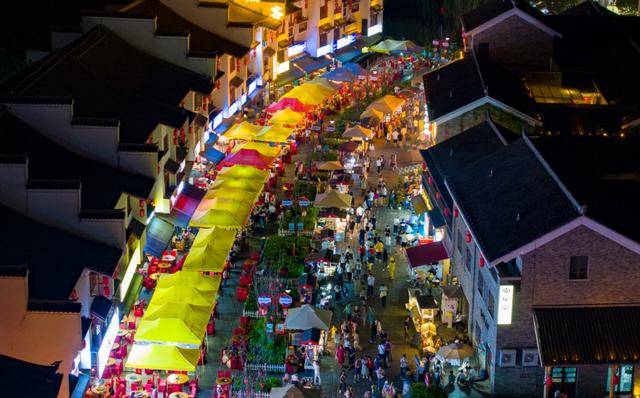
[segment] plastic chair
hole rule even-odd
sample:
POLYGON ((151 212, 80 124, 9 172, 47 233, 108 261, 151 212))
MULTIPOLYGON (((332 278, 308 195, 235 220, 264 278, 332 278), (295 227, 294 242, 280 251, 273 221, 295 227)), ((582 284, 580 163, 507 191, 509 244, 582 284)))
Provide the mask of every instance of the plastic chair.
POLYGON ((166 392, 167 388, 166 380, 164 379, 159 379, 158 384, 158 391, 163 393, 166 392))

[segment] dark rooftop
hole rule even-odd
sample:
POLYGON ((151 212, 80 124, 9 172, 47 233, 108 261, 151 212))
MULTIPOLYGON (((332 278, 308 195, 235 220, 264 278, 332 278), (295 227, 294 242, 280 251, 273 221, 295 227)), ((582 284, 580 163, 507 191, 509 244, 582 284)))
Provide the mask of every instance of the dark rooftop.
POLYGON ((536 155, 526 138, 522 138, 493 152, 469 164, 453 177, 448 176, 446 181, 453 195, 473 233, 480 248, 488 261, 493 261, 557 228, 578 217, 580 213, 576 206, 536 155))
POLYGON ((498 16, 514 8, 516 8, 539 20, 544 19, 544 14, 540 11, 531 5, 525 0, 494 0, 485 4, 462 15, 461 19, 464 30, 468 32, 498 16))
MULTIPOLYGON (((107 67, 95 65, 103 63, 106 50, 102 45, 110 49, 109 54, 116 58, 115 69, 121 68, 121 64, 127 64, 129 59, 119 58, 118 54, 129 54, 134 49, 103 27, 96 27, 68 46, 35 63, 24 71, 10 79, 0 87, 0 91, 8 97, 5 101, 37 101, 42 97, 66 99, 73 99, 74 117, 83 119, 103 119, 91 124, 113 125, 112 120, 120 120, 120 141, 127 143, 145 143, 152 131, 161 123, 176 128, 181 127, 186 120, 194 117, 193 113, 179 107, 179 103, 170 103, 165 101, 174 101, 189 84, 184 82, 184 78, 193 79, 195 74, 175 67, 176 74, 162 73, 163 80, 153 79, 144 84, 131 81, 140 79, 139 73, 132 72, 132 76, 126 76, 130 68, 126 68, 119 72, 106 72, 107 67), (158 87, 153 90, 148 87, 153 84, 167 86, 166 90, 158 87), (150 98, 145 95, 162 95, 164 98, 150 98), (88 56, 87 52, 92 54, 96 49, 100 54, 88 56), (98 47, 93 47, 92 43, 101 43, 98 47)), ((158 61, 146 67, 164 67, 166 64, 151 57, 140 57, 139 62, 144 58, 149 61, 158 61)), ((201 83, 192 89, 203 89, 201 83)))
POLYGON ((125 192, 146 200, 150 194, 155 181, 151 178, 130 173, 81 157, 50 140, 32 128, 24 122, 6 110, 0 109, 0 133, 3 138, 3 144, 0 148, 0 155, 27 155, 29 183, 46 183, 50 186, 60 187, 69 182, 74 182, 73 188, 78 188, 75 184, 80 183, 82 205, 82 209, 114 209, 121 195, 125 192))
POLYGON ((487 155, 503 147, 509 142, 516 140, 520 136, 493 122, 486 121, 448 139, 441 143, 421 152, 421 153, 435 184, 442 195, 444 202, 450 210, 454 203, 444 184, 445 177, 455 178, 463 176, 466 166, 487 155))
POLYGON ((632 140, 620 140, 615 138, 571 136, 572 137, 540 137, 532 138, 532 142, 580 205, 586 205, 586 215, 614 230, 640 243, 640 211, 637 206, 640 201, 640 142, 632 140))
POLYGON ((131 16, 138 16, 157 17, 157 33, 170 35, 175 34, 189 34, 189 50, 197 54, 207 54, 216 55, 229 54, 236 57, 241 57, 246 55, 250 49, 206 30, 187 20, 174 11, 159 0, 138 0, 130 5, 122 9, 121 12, 131 16))
POLYGON ((627 307, 587 307, 565 308, 534 308, 534 322, 539 350, 543 366, 614 364, 627 363, 637 363, 640 359, 640 333, 636 332, 640 329, 640 307, 635 306, 627 307))
POLYGON ((103 244, 94 242, 36 222, 5 207, 0 205, 0 216, 3 226, 0 230, 0 240, 3 244, 3 254, 0 258, 0 269, 5 266, 27 265, 29 269, 29 298, 35 300, 67 300, 81 273, 85 267, 107 275, 113 275, 121 255, 121 250, 103 244))
POLYGON ((435 120, 488 95, 490 97, 510 107, 526 114, 530 114, 533 103, 531 99, 527 96, 523 82, 510 72, 483 56, 476 56, 472 51, 462 59, 455 61, 424 75, 425 91, 431 120, 435 120))
POLYGON ((63 378, 63 374, 58 372, 58 363, 47 365, 39 365, 3 355, 0 355, 0 367, 3 377, 7 382, 1 382, 3 395, 7 396, 49 398, 56 398, 59 392, 61 383, 63 378), (20 383, 11 382, 8 380, 20 380, 20 383))

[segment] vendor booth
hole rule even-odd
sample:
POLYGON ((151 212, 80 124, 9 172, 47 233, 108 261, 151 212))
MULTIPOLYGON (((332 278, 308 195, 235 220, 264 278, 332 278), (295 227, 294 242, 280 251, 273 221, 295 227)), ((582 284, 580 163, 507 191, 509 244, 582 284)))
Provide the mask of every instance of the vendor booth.
POLYGON ((331 325, 332 312, 305 304, 301 307, 293 308, 289 310, 285 319, 285 328, 290 331, 290 341, 293 346, 304 346, 305 360, 305 369, 313 369, 313 361, 318 359, 323 350, 326 343, 326 334, 331 325))
POLYGON ((419 285, 439 286, 448 273, 449 269, 449 265, 448 261, 449 257, 442 242, 433 242, 425 244, 406 248, 406 254, 408 259, 409 273, 412 278, 416 279, 419 285))
POLYGON ((457 314, 462 311, 461 304, 462 306, 461 300, 464 299, 464 295, 461 285, 448 285, 442 287, 441 310, 441 322, 451 328, 457 314))
POLYGON ((439 306, 436 300, 432 295, 426 294, 422 289, 409 288, 408 293, 409 299, 406 307, 410 314, 412 320, 420 338, 423 351, 435 352, 434 341, 433 339, 436 334, 435 311, 439 306))
POLYGON ((340 242, 344 240, 346 230, 349 220, 349 216, 346 210, 351 207, 352 199, 351 195, 340 193, 335 190, 330 190, 317 196, 314 205, 322 210, 318 217, 315 234, 322 234, 323 231, 328 230, 333 231, 333 236, 327 236, 328 239, 333 238, 334 242, 340 242))

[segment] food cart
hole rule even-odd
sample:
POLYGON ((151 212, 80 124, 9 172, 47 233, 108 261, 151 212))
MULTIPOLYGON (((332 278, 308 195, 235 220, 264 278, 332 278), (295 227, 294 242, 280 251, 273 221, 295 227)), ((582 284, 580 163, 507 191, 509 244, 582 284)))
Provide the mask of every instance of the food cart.
POLYGON ((432 295, 426 294, 422 289, 410 288, 408 290, 409 299, 406 307, 409 312, 415 327, 421 339, 422 347, 424 351, 435 352, 435 348, 433 344, 433 338, 436 334, 435 315, 435 311, 439 306, 435 298, 432 295))

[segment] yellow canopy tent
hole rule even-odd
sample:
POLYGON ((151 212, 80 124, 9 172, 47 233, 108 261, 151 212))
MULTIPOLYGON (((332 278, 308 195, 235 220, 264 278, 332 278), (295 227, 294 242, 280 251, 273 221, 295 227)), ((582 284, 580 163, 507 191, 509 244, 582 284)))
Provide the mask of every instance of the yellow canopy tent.
POLYGON ((233 229, 211 228, 200 228, 192 244, 192 248, 200 247, 204 247, 210 244, 217 246, 224 246, 228 241, 232 245, 236 237, 237 231, 233 229))
POLYGON ((259 194, 258 192, 247 191, 243 189, 239 188, 222 187, 221 189, 212 189, 207 192, 203 198, 203 199, 225 198, 234 199, 240 201, 247 201, 254 202, 259 194))
POLYGON ((196 214, 201 213, 211 210, 225 210, 235 214, 235 213, 239 213, 248 212, 251 208, 253 204, 252 202, 244 201, 238 201, 234 199, 215 197, 217 198, 202 200, 198 207, 197 211, 193 213, 196 214))
POLYGON ((273 115, 269 120, 270 123, 274 125, 278 125, 293 126, 297 124, 305 118, 305 113, 301 112, 297 112, 289 108, 285 108, 278 111, 273 114, 273 115))
POLYGON ((262 128, 262 126, 252 124, 244 120, 243 122, 236 124, 229 129, 223 136, 229 139, 236 139, 245 140, 249 141, 254 139, 255 135, 259 133, 262 128))
POLYGON ((181 344, 197 346, 201 344, 205 332, 204 328, 198 330, 191 327, 181 319, 173 318, 161 318, 153 320, 142 320, 137 328, 134 339, 138 342, 142 341, 151 342, 181 344))
POLYGON ((243 213, 242 212, 234 213, 224 210, 216 210, 212 209, 200 214, 194 214, 194 218, 190 222, 190 226, 194 227, 205 228, 219 227, 222 228, 239 228, 243 225, 250 210, 243 213))
POLYGON ((154 370, 195 372, 199 359, 200 353, 199 349, 188 349, 179 347, 172 345, 150 344, 144 345, 134 344, 125 363, 125 367, 137 369, 149 369, 154 370))
POLYGON ((377 118, 375 119, 382 120, 384 117, 384 112, 374 109, 367 109, 360 115, 360 119, 373 118, 377 118))
MULTIPOLYGON (((242 149, 256 150, 263 156, 275 158, 280 154, 281 150, 281 146, 271 146, 268 142, 264 142, 250 141, 252 142, 247 142, 240 145, 236 145, 232 150, 232 153, 235 153, 242 149)), ((249 167, 256 169, 251 166, 241 166, 244 167, 249 167)), ((236 165, 235 168, 241 165, 236 165)), ((225 168, 224 170, 230 168, 225 168)))
POLYGON ((262 182, 243 179, 231 179, 217 178, 212 186, 212 189, 218 189, 239 188, 246 191, 251 192, 259 192, 262 190, 264 183, 262 182))
POLYGON ((151 300, 150 305, 160 305, 165 303, 178 302, 191 304, 193 305, 206 307, 212 309, 215 302, 217 293, 214 292, 200 291, 191 287, 185 286, 174 286, 162 289, 157 289, 154 293, 151 300))
POLYGON ((330 93, 323 89, 319 86, 306 83, 296 87, 291 90, 281 97, 284 98, 293 98, 298 100, 305 105, 314 106, 320 105, 324 100, 330 96, 330 93))
POLYGON ((207 276, 203 275, 198 272, 188 271, 180 271, 173 274, 162 274, 158 281, 157 288, 159 289, 168 288, 174 286, 189 286, 201 291, 210 291, 217 292, 221 282, 221 276, 207 276))
POLYGON ((183 269, 193 271, 199 271, 222 272, 226 261, 228 257, 233 241, 229 243, 221 242, 226 244, 220 244, 212 243, 206 246, 192 247, 183 265, 183 269))
POLYGON ((390 95, 385 95, 385 96, 375 101, 366 108, 367 110, 372 109, 386 114, 393 113, 399 110, 405 102, 405 100, 401 98, 390 95))
POLYGON ((269 172, 265 170, 261 170, 251 166, 239 165, 235 165, 233 166, 224 168, 218 173, 217 178, 237 179, 254 180, 259 182, 264 183, 268 176, 269 176, 269 172))
POLYGON ((344 138, 350 138, 363 140, 372 138, 374 134, 372 130, 359 125, 346 129, 342 136, 344 138))
POLYGON ((317 194, 314 204, 316 207, 323 208, 332 208, 345 209, 350 207, 352 202, 352 196, 347 194, 343 194, 338 192, 334 190, 330 190, 326 192, 318 195, 317 194))
POLYGON ((313 84, 319 86, 326 91, 330 93, 337 91, 337 85, 332 84, 329 80, 323 77, 316 77, 306 84, 313 84))
POLYGON ((293 133, 293 129, 285 126, 272 125, 264 127, 260 133, 255 136, 254 140, 257 141, 277 143, 284 143, 288 142, 290 137, 293 133))
POLYGON ((370 51, 388 54, 392 51, 403 45, 404 41, 393 40, 391 39, 387 39, 380 42, 370 48, 370 51))
POLYGON ((188 325, 194 329, 198 330, 205 327, 209 321, 211 314, 206 307, 199 306, 183 303, 165 303, 160 305, 149 306, 144 315, 143 320, 154 320, 162 318, 173 318, 182 319, 188 325))

